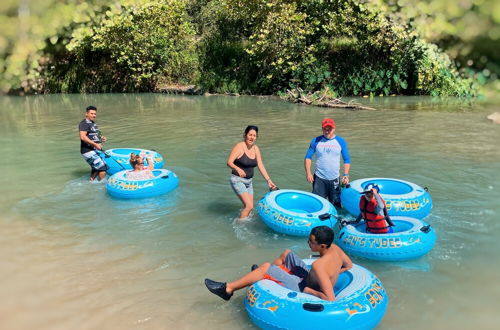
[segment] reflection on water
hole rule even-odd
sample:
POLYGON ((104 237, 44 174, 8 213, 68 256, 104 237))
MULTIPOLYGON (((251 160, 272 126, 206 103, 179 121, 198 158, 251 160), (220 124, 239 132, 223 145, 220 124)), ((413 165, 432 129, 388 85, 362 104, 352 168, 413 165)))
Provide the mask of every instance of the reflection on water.
POLYGON ((131 226, 139 230, 147 229, 151 231, 160 230, 166 223, 160 224, 160 220, 175 210, 176 200, 176 191, 166 196, 151 198, 126 200, 116 199, 106 195, 105 182, 89 182, 88 175, 77 179, 69 181, 60 192, 26 199, 19 202, 13 210, 26 217, 38 217, 69 222, 81 227, 92 226, 98 223, 101 227, 105 222, 119 221, 124 226, 131 226))
MULTIPOLYGON (((427 220, 436 230, 438 240, 434 249, 426 256, 414 261, 381 263, 357 258, 353 260, 378 274, 390 296, 389 308, 380 328, 466 328, 495 329, 500 322, 496 307, 500 289, 496 283, 500 269, 498 262, 499 236, 500 129, 486 119, 487 114, 500 110, 498 104, 485 102, 465 103, 452 99, 444 101, 427 98, 378 98, 357 100, 375 106, 379 111, 351 111, 306 107, 284 103, 273 98, 233 97, 194 97, 148 94, 60 95, 0 98, 0 151, 9 161, 0 162, 0 233, 0 296, 0 329, 48 329, 197 328, 218 329, 253 328, 243 309, 243 293, 236 294, 230 302, 219 301, 204 288, 203 279, 231 280, 247 272, 252 264, 273 260, 283 249, 291 248, 305 258, 310 255, 305 239, 275 233, 262 222, 256 212, 247 221, 236 221, 241 205, 228 183, 230 170, 224 165, 230 148, 240 140, 245 125, 259 125, 259 143, 267 170, 280 188, 311 190, 304 177, 303 156, 312 137, 321 134, 319 124, 324 117, 331 116, 337 123, 337 133, 348 141, 351 154, 353 179, 368 177, 395 177, 429 187, 435 206, 427 220), (88 169, 80 154, 76 127, 89 103, 98 106, 97 122, 109 140, 106 147, 138 147, 158 150, 164 157, 167 168, 179 175, 180 187, 168 195, 142 200, 118 200, 107 196, 104 183, 87 182, 88 169)), ((257 174, 254 182, 255 204, 268 190, 264 180, 257 174)))

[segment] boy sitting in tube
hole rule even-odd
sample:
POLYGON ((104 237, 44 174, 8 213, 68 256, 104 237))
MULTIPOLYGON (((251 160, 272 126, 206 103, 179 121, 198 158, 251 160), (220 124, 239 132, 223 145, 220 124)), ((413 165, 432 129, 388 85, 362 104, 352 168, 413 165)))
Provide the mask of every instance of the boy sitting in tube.
POLYGON ((352 268, 352 263, 349 257, 337 246, 333 244, 334 234, 333 230, 329 227, 325 226, 314 227, 309 236, 308 243, 312 252, 318 252, 320 256, 318 260, 314 261, 310 270, 303 261, 293 252, 289 250, 285 250, 273 263, 266 262, 259 266, 255 265, 252 266, 252 271, 234 282, 217 282, 209 279, 205 279, 205 284, 209 291, 225 300, 229 300, 235 291, 251 285, 256 282, 263 279, 271 280, 291 290, 310 294, 324 300, 331 301, 335 300, 333 288, 338 278, 339 274, 352 268))
POLYGON ((365 187, 361 197, 359 203, 360 213, 356 220, 352 221, 342 221, 341 225, 354 224, 358 224, 362 218, 366 224, 366 230, 368 233, 379 234, 392 233, 394 224, 388 214, 385 202, 379 193, 380 189, 378 185, 373 183, 368 183, 365 187))
POLYGON ((136 155, 135 153, 131 153, 129 161, 133 169, 133 170, 126 172, 126 178, 132 180, 145 180, 150 179, 154 177, 152 171, 154 168, 154 162, 151 156, 147 157, 148 164, 146 168, 144 165, 145 154, 141 153, 140 155, 136 155))

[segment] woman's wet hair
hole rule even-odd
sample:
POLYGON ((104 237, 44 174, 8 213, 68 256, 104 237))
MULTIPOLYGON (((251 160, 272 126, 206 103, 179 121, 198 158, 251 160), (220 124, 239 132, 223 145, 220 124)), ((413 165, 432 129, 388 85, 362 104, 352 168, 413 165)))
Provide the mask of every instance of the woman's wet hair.
POLYGON ((330 227, 326 226, 317 226, 319 227, 315 227, 312 229, 310 234, 314 236, 318 244, 326 244, 328 248, 329 247, 330 247, 334 239, 334 233, 332 229, 330 227))
POLYGON ((251 130, 255 130, 258 136, 258 127, 254 125, 248 125, 245 130, 244 133, 245 137, 251 130))
POLYGON ((140 165, 142 158, 140 155, 136 155, 135 153, 131 153, 129 161, 133 169, 136 165, 140 165))

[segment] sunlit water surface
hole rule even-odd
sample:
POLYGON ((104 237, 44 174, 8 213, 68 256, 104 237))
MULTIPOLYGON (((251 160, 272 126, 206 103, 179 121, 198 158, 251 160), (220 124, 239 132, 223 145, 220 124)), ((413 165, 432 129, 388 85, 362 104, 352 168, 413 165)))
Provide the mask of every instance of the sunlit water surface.
MULTIPOLYGON (((434 101, 428 98, 392 98, 361 100, 380 110, 376 111, 354 111, 297 106, 272 99, 248 97, 190 97, 147 94, 133 95, 65 95, 0 98, 0 270, 0 329, 171 329, 253 329, 243 307, 244 292, 237 293, 230 302, 225 302, 206 291, 202 279, 231 280, 247 272, 250 265, 270 260, 285 248, 291 248, 306 258, 309 254, 305 238, 295 238, 275 233, 264 225, 257 215, 244 224, 234 222, 241 205, 228 184, 229 171, 225 164, 230 147, 241 139, 244 127, 251 123, 260 127, 258 140, 266 166, 274 181, 282 188, 311 190, 304 177, 303 158, 310 139, 320 133, 320 120, 329 115, 337 122, 337 134, 348 140, 352 161, 352 179, 377 176, 400 178, 428 187, 434 200, 434 208, 427 220, 438 232, 437 246, 427 256, 411 262, 389 263, 353 259, 373 271, 383 282, 390 298, 388 309, 379 329, 497 329, 500 324, 500 257, 500 148, 500 127, 486 120, 487 114, 499 110, 500 106, 481 102, 470 105, 454 101, 434 101), (105 147, 140 147, 158 150, 165 158, 167 168, 177 173, 180 179, 180 188, 166 196, 138 201, 115 200, 106 195, 105 184, 87 182, 88 168, 79 153, 77 125, 89 103, 99 107, 97 122, 109 140, 105 147)), ((266 192, 265 181, 258 174, 254 182, 256 200, 266 192)))

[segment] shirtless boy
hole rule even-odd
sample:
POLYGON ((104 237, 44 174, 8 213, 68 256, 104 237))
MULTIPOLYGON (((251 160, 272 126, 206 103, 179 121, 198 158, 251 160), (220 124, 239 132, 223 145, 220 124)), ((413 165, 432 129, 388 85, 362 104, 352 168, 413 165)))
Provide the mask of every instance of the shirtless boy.
POLYGON ((326 226, 320 226, 312 229, 308 241, 311 251, 319 253, 320 258, 313 262, 310 272, 305 263, 293 252, 289 250, 285 250, 273 263, 265 263, 257 267, 254 264, 253 270, 236 281, 226 283, 213 281, 209 279, 205 279, 205 284, 209 291, 217 295, 225 300, 229 300, 235 291, 243 288, 263 279, 267 279, 272 280, 286 287, 291 290, 298 291, 313 295, 325 300, 331 301, 335 300, 333 288, 340 273, 350 269, 352 265, 350 258, 337 246, 333 244, 334 234, 332 229, 326 226))

